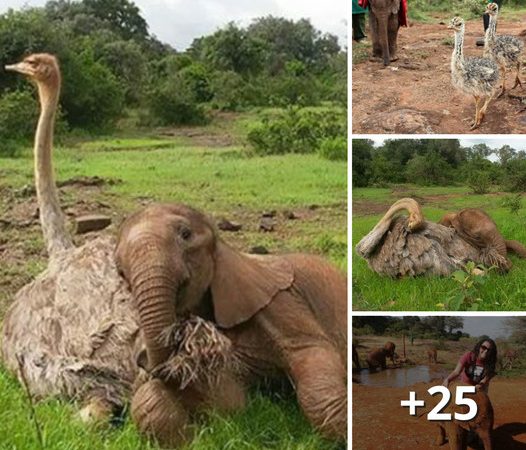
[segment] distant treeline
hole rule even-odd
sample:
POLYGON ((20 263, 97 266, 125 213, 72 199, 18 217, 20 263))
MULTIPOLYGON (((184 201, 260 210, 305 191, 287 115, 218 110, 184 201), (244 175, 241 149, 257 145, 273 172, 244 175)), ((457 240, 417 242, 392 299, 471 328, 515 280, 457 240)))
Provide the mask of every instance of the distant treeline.
POLYGON ((383 187, 393 183, 413 183, 423 185, 439 185, 446 186, 456 184, 469 185, 475 193, 486 193, 494 184, 504 191, 517 192, 526 191, 526 151, 517 151, 507 144, 495 150, 482 143, 467 147, 462 147, 457 139, 411 139, 387 140, 380 146, 375 146, 372 140, 355 139, 352 143, 352 186, 357 187, 383 187))
POLYGON ((454 316, 435 316, 429 317, 407 316, 400 317, 378 316, 355 316, 352 321, 353 335, 357 336, 366 334, 398 336, 405 335, 410 338, 433 339, 444 339, 457 340, 464 336, 469 336, 461 331, 463 327, 463 318, 454 316))
MULTIPOLYGON (((179 52, 150 33, 147 24, 136 5, 129 0, 84 0, 80 1, 52 0, 41 8, 25 8, 0 15, 0 66, 19 61, 23 56, 33 52, 50 52, 59 57, 64 79, 61 101, 61 118, 64 126, 96 131, 109 129, 131 110, 138 111, 138 123, 147 125, 196 124, 206 122, 206 112, 211 109, 238 110, 255 106, 314 106, 326 101, 346 107, 347 55, 334 35, 321 33, 306 19, 296 21, 270 16, 256 18, 247 28, 230 23, 212 34, 195 39, 187 51, 179 52)), ((34 93, 20 77, 3 73, 0 79, 0 138, 19 138, 30 134, 34 124, 34 93)))

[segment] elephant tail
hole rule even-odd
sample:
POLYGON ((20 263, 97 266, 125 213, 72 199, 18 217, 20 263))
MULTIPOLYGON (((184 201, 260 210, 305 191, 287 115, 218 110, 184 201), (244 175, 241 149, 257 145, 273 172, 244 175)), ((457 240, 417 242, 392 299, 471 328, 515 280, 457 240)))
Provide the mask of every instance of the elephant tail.
POLYGON ((512 251, 513 252, 522 258, 526 258, 526 248, 519 242, 515 240, 506 240, 506 247, 508 251, 512 251))

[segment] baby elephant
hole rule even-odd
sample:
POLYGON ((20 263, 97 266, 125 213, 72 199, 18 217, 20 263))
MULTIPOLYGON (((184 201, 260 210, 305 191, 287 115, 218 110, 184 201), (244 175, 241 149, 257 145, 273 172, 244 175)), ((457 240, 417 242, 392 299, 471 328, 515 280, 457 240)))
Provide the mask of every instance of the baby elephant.
POLYGON ((437 349, 433 347, 429 347, 426 351, 427 356, 428 360, 428 363, 432 363, 436 364, 437 362, 437 349))
MULTIPOLYGON (((466 398, 471 398, 476 402, 478 409, 477 415, 472 420, 465 422, 461 422, 454 420, 438 423, 439 431, 437 442, 438 445, 442 445, 448 440, 450 450, 463 450, 467 449, 468 431, 474 432, 482 442, 484 450, 493 450, 491 434, 493 429, 494 415, 492 405, 488 396, 484 391, 478 390, 476 393, 465 395, 466 398)), ((450 406, 444 411, 453 414, 456 412, 465 414, 468 411, 466 406, 450 406)))
POLYGON ((388 355, 388 351, 384 348, 379 348, 370 352, 367 356, 366 361, 369 367, 370 372, 376 371, 376 369, 380 368, 384 371, 387 367, 386 362, 386 358, 388 355))
POLYGON ((395 363, 394 359, 395 357, 395 350, 396 346, 393 342, 389 341, 384 345, 384 349, 387 351, 386 356, 390 358, 393 365, 394 367, 395 363))

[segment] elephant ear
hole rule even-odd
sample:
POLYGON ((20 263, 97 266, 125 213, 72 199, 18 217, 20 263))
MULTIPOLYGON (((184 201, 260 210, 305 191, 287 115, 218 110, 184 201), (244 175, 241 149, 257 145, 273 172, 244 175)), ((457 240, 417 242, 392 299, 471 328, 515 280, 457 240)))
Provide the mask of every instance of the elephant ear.
POLYGON ((218 325, 224 328, 229 328, 246 321, 271 302, 278 293, 291 287, 294 279, 294 273, 291 264, 282 258, 267 256, 248 255, 235 250, 219 240, 216 247, 215 270, 211 285, 211 289, 215 318, 218 325))

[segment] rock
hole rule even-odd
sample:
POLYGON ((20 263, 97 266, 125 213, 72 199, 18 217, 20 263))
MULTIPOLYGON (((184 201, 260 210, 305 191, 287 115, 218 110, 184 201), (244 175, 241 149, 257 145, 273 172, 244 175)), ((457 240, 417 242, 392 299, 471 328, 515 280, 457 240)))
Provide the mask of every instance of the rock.
POLYGON ((76 234, 82 234, 93 231, 98 231, 103 229, 107 227, 111 224, 111 218, 107 216, 101 215, 87 215, 75 218, 76 225, 76 229, 75 227, 76 234))
POLYGON ((270 253, 267 248, 261 245, 257 246, 253 246, 249 251, 249 253, 254 254, 259 254, 261 255, 268 254, 270 253))
POLYGON ((217 224, 217 225, 220 230, 227 231, 236 232, 240 230, 241 230, 242 226, 241 224, 234 222, 232 222, 224 218, 222 218, 217 224))
POLYGON ((268 232, 273 232, 275 224, 274 220, 270 217, 262 217, 259 224, 259 231, 268 232))
POLYGON ((420 111, 407 108, 400 108, 398 109, 376 114, 361 122, 361 124, 365 130, 380 133, 384 132, 388 133, 407 134, 434 134, 434 127, 440 123, 441 118, 441 114, 431 111, 420 111))
POLYGON ((293 211, 289 210, 284 210, 283 213, 284 218, 288 220, 294 220, 299 219, 299 215, 298 217, 293 211))

